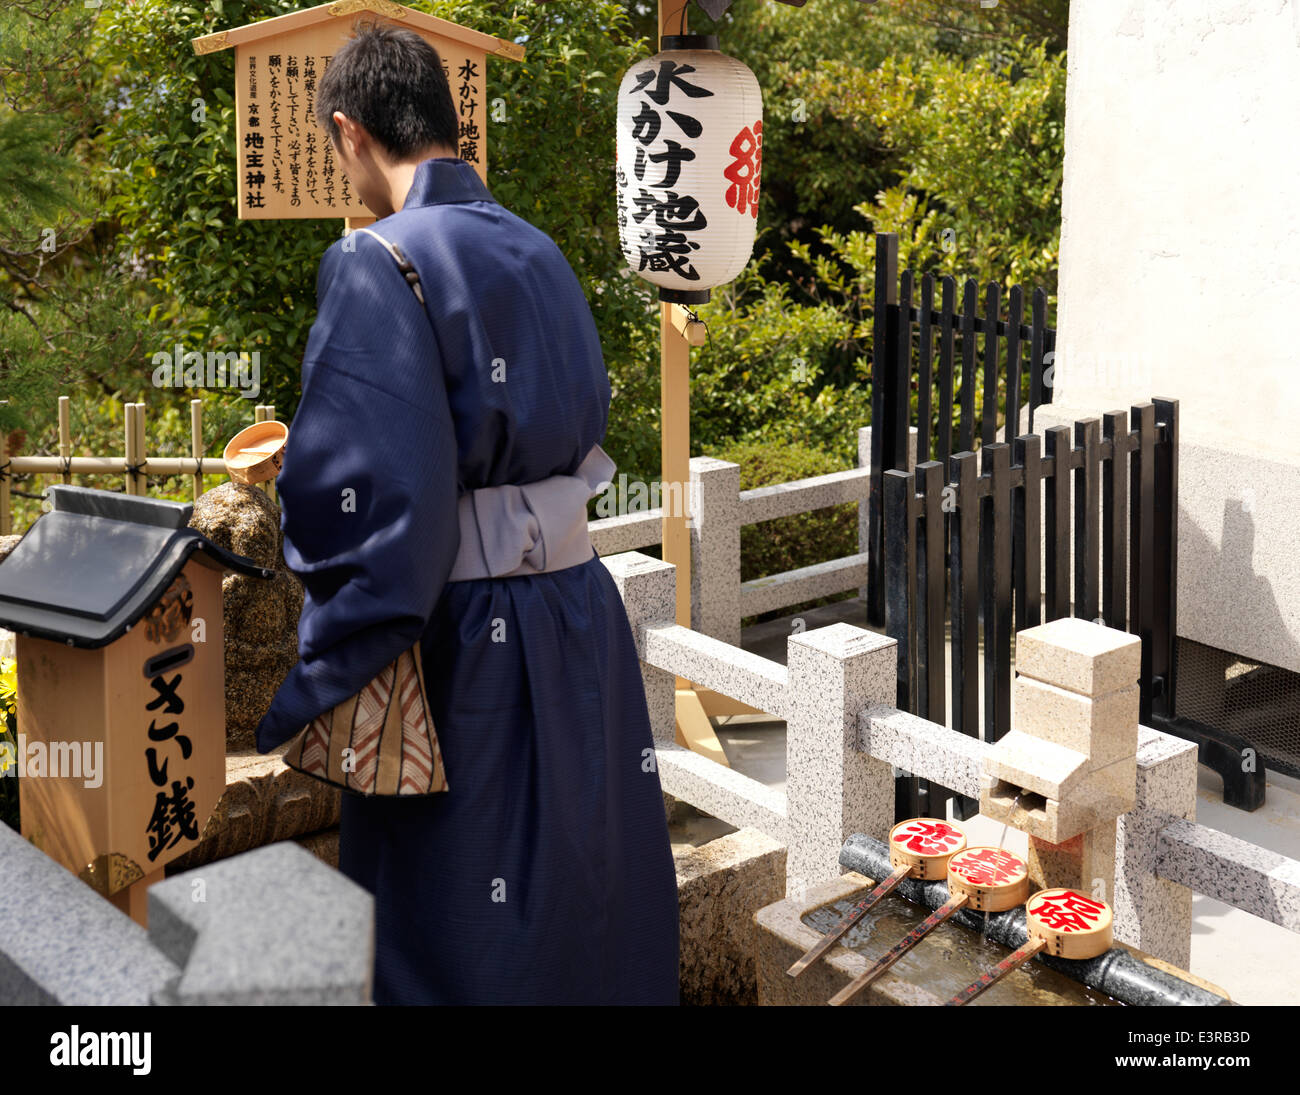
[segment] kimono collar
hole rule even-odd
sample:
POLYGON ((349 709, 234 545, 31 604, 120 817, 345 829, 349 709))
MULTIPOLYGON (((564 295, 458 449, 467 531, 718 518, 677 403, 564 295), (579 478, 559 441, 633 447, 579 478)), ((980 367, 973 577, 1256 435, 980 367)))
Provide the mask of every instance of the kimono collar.
POLYGON ((495 201, 489 190, 480 179, 473 165, 458 157, 438 157, 421 162, 417 167, 403 209, 436 204, 484 200, 495 201))

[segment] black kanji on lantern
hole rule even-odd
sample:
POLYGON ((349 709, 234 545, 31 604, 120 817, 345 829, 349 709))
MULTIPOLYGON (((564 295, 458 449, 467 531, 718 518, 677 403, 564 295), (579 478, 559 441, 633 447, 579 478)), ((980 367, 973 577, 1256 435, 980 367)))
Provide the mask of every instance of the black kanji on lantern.
MULTIPOLYGON (((703 123, 692 114, 666 108, 674 93, 688 100, 710 97, 715 93, 685 78, 696 71, 696 67, 667 58, 635 74, 632 93, 642 96, 637 113, 631 118, 631 134, 637 145, 632 172, 640 186, 630 196, 633 220, 644 226, 637 235, 640 270, 674 273, 687 280, 698 281, 700 276, 690 261, 691 253, 701 246, 686 235, 707 228, 707 219, 694 195, 679 192, 683 165, 696 159, 696 153, 687 145, 664 132, 664 119, 658 108, 662 108, 681 135, 693 141, 703 136, 703 123), (663 167, 662 178, 646 178, 650 163, 663 167)), ((619 186, 626 184, 626 177, 619 166, 619 186)), ((620 228, 627 220, 620 214, 620 228)))

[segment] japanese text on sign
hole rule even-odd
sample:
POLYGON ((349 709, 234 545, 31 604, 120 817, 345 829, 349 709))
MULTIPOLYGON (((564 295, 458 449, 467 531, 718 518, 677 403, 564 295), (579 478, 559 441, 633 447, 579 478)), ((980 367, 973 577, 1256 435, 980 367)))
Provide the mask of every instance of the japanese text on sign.
POLYGON ((917 819, 897 828, 892 839, 901 848, 919 855, 936 856, 951 851, 962 844, 964 839, 962 833, 953 826, 941 821, 932 821, 917 819))
MULTIPOLYGON (((269 49, 238 48, 237 59, 236 103, 238 123, 238 202, 240 218, 255 219, 365 216, 368 212, 339 163, 328 135, 320 129, 313 114, 320 85, 334 53, 319 40, 279 41, 269 49)), ((482 56, 469 55, 453 43, 437 43, 457 111, 456 153, 485 176, 487 145, 484 129, 486 64, 482 56)))
POLYGON ((949 868, 971 884, 989 886, 1011 883, 1025 874, 1024 862, 1013 854, 999 849, 981 848, 959 854, 950 861, 949 868))
POLYGON ((1037 903, 1029 907, 1028 912, 1040 920, 1045 926, 1054 930, 1069 932, 1088 930, 1098 924, 1106 907, 1104 903, 1090 898, 1071 890, 1045 893, 1037 903))
POLYGON ((146 828, 149 849, 148 858, 152 863, 162 853, 186 839, 197 840, 199 835, 196 807, 188 795, 194 786, 194 778, 184 772, 184 766, 191 758, 193 746, 189 737, 182 732, 179 720, 163 721, 169 716, 182 715, 186 707, 180 691, 184 676, 178 672, 169 679, 164 673, 150 678, 150 686, 156 696, 146 704, 146 713, 151 715, 147 732, 149 744, 145 751, 146 766, 151 783, 156 789, 153 809, 146 828))
MULTIPOLYGON (((683 164, 694 160, 697 155, 678 138, 694 141, 704 133, 701 121, 690 111, 690 100, 714 96, 712 91, 686 79, 696 68, 667 58, 636 73, 634 93, 643 96, 633 122, 632 135, 637 144, 635 160, 631 167, 637 189, 630 204, 636 208, 630 215, 639 228, 626 224, 627 216, 620 208, 619 221, 620 234, 636 230, 641 270, 671 272, 687 280, 698 281, 700 276, 691 261, 691 253, 701 246, 687 235, 708 227, 697 196, 678 190, 683 164), (678 109, 668 108, 673 101, 678 109)), ((616 177, 620 188, 634 184, 620 163, 616 177)))

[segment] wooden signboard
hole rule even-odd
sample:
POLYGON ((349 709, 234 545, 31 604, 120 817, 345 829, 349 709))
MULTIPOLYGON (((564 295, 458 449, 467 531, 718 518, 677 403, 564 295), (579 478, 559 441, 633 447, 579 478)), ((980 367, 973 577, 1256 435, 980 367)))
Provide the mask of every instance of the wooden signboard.
POLYGON ((315 91, 334 53, 351 37, 356 23, 366 21, 399 25, 420 34, 439 54, 459 117, 458 151, 486 184, 488 107, 486 77, 488 54, 521 61, 525 47, 383 0, 342 0, 191 40, 196 54, 235 48, 235 78, 238 216, 242 219, 365 218, 370 215, 337 163, 329 137, 316 123, 314 116, 315 91))
POLYGON ((193 555, 158 601, 122 638, 97 649, 79 648, 46 639, 17 635, 16 650, 23 700, 17 716, 30 777, 20 781, 22 835, 107 897, 116 897, 138 881, 160 879, 163 866, 197 845, 225 787, 225 706, 222 614, 222 572, 193 555), (204 642, 194 643, 191 622, 204 621, 204 642), (82 762, 70 767, 67 757, 82 762))

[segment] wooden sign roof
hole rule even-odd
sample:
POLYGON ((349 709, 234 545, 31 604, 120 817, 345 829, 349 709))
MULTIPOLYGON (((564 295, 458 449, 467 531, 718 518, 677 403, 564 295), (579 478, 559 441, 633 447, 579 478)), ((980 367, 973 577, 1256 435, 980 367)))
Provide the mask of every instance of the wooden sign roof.
POLYGON ((191 39, 195 54, 207 54, 250 42, 258 42, 273 36, 303 29, 337 18, 368 13, 398 22, 415 30, 428 32, 512 60, 523 60, 526 47, 406 7, 391 0, 337 0, 331 3, 191 39))

